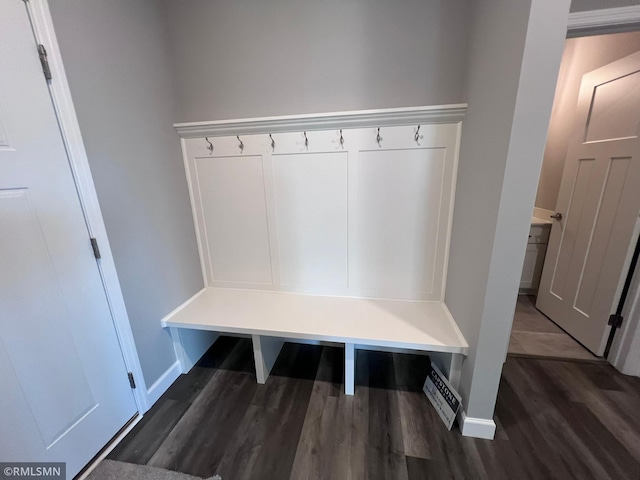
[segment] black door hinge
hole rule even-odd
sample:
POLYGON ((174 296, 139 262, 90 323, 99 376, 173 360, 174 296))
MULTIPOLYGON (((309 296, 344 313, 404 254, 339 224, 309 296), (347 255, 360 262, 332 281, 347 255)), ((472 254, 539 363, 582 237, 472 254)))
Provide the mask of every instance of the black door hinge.
POLYGON ((52 78, 51 71, 49 65, 46 48, 42 44, 38 44, 38 52, 44 75, 47 80, 51 80, 52 78))
POLYGON ((134 389, 136 388, 136 386, 133 374, 132 372, 128 372, 128 377, 131 388, 134 389))
POLYGON ((90 238, 90 240, 94 255, 96 259, 100 259, 101 258, 101 254, 98 246, 97 239, 95 238, 90 238))
POLYGON ((615 328, 620 328, 622 325, 623 320, 623 316, 618 314, 614 314, 609 317, 608 325, 609 325, 615 328))

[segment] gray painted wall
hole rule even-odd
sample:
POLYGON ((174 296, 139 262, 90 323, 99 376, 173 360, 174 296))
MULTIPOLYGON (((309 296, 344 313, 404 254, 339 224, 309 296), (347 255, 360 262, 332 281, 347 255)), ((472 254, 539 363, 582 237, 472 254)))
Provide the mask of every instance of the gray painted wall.
POLYGON ((179 139, 171 125, 176 116, 163 19, 155 0, 49 0, 52 16, 81 129, 147 386, 153 384, 176 360, 170 337, 160 328, 160 319, 203 287, 179 139))
POLYGON ((630 32, 613 34, 574 38, 567 39, 564 50, 545 150, 542 170, 536 200, 536 207, 555 210, 563 171, 568 148, 568 143, 573 126, 573 118, 578 97, 582 76, 586 73, 640 50, 640 32, 630 32))
POLYGON ((267 2, 259 0, 163 0, 170 36, 179 112, 175 120, 183 122, 424 105, 466 102, 465 80, 466 76, 468 2, 464 0, 337 0, 274 0, 267 2))
POLYGON ((477 0, 473 17, 468 84, 469 106, 463 125, 446 294, 446 303, 470 345, 470 354, 463 365, 460 387, 467 416, 488 420, 492 419, 502 366, 506 354, 535 195, 536 181, 540 171, 545 138, 563 46, 569 7, 569 0, 534 0, 530 1, 496 0, 477 0))

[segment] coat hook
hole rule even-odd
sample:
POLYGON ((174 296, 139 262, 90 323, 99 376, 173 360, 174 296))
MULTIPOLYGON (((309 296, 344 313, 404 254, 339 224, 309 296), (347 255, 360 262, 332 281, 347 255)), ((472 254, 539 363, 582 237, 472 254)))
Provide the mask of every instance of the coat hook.
POLYGON ((340 129, 340 141, 339 139, 341 147, 342 148, 344 148, 344 140, 343 136, 342 129, 340 129))
POLYGON ((381 146, 381 144, 382 138, 380 134, 380 127, 378 127, 377 130, 377 135, 376 140, 379 146, 380 148, 381 146))
POLYGON ((305 140, 304 144, 305 142, 305 148, 309 149, 308 148, 308 140, 307 135, 305 130, 304 134, 305 140))
POLYGON ((211 156, 212 152, 213 154, 214 147, 210 140, 207 138, 209 137, 205 137, 205 139, 208 144, 207 148, 211 156))
POLYGON ((237 137, 236 135, 238 142, 239 140, 239 147, 242 154, 244 148, 244 144, 240 138, 238 134, 237 137))
POLYGON ((270 133, 269 136, 271 140, 271 146, 273 152, 275 149, 275 141, 270 133))
POLYGON ((420 137, 419 135, 420 125, 418 125, 417 128, 414 138, 417 144, 419 141, 420 137))

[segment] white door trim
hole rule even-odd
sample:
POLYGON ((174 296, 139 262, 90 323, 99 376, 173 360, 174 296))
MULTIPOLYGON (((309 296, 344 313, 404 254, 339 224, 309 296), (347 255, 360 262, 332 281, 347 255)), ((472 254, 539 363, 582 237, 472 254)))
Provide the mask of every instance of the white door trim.
POLYGON ((150 407, 146 394, 147 390, 114 262, 87 157, 67 78, 65 72, 47 0, 27 0, 26 3, 30 16, 37 41, 46 47, 52 78, 49 82, 49 89, 83 210, 90 236, 97 239, 102 259, 97 262, 127 370, 133 373, 137 388, 132 390, 139 413, 145 413, 150 407))
POLYGON ((640 23, 640 5, 595 10, 569 13, 568 31, 573 32, 577 30, 605 27, 618 27, 631 25, 640 23))

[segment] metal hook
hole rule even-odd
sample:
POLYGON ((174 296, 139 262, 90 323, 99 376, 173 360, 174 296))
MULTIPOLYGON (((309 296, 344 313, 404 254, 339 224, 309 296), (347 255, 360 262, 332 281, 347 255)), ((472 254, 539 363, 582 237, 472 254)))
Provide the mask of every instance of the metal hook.
POLYGON ((240 138, 238 134, 237 137, 236 135, 238 142, 239 140, 239 147, 242 154, 244 148, 244 144, 240 138))
POLYGON ((417 144, 419 141, 420 137, 419 135, 420 125, 418 125, 417 128, 414 138, 417 144))
POLYGON ((212 152, 213 154, 214 147, 210 140, 209 142, 208 136, 207 138, 206 136, 205 139, 208 144, 207 148, 211 156, 212 152))
POLYGON ((344 140, 343 136, 342 129, 340 129, 340 141, 339 139, 341 147, 344 148, 344 140))
POLYGON ((377 133, 376 140, 379 146, 380 148, 381 146, 381 142, 382 138, 380 134, 380 127, 377 128, 377 133))
POLYGON ((275 149, 275 141, 270 133, 269 136, 271 140, 271 146, 273 152, 275 149))
POLYGON ((309 149, 308 148, 308 140, 307 135, 305 130, 304 134, 305 140, 305 148, 309 149))

